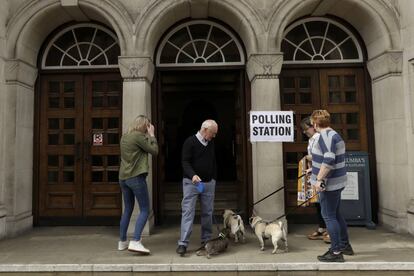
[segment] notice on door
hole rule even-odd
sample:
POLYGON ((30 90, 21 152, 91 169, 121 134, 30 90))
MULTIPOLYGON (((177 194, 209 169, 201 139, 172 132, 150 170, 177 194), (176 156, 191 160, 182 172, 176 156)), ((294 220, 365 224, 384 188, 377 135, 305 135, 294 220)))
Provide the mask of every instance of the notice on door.
POLYGON ((101 133, 94 133, 93 136, 93 146, 102 146, 103 144, 103 134, 101 133))
POLYGON ((294 136, 293 111, 250 111, 250 142, 294 142, 294 136))

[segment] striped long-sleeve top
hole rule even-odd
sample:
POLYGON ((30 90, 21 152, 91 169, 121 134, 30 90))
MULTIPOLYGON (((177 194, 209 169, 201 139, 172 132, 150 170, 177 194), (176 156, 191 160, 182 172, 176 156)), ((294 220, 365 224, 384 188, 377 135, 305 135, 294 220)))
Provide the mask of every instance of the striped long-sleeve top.
POLYGON ((321 165, 325 165, 330 171, 325 179, 326 191, 333 191, 345 187, 347 180, 345 162, 345 143, 339 134, 332 129, 328 128, 321 131, 318 141, 311 149, 312 159, 312 168, 311 183, 316 185, 317 178, 321 165))

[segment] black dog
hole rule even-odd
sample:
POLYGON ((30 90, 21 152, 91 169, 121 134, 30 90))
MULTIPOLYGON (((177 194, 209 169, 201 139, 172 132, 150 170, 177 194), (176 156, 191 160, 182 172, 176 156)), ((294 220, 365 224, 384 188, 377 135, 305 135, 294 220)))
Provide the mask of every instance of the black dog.
POLYGON ((206 257, 210 259, 211 255, 215 255, 225 251, 227 249, 229 242, 228 237, 230 233, 230 229, 226 228, 220 232, 218 237, 214 239, 209 240, 202 246, 198 249, 196 253, 198 256, 202 255, 203 248, 206 253, 206 257))

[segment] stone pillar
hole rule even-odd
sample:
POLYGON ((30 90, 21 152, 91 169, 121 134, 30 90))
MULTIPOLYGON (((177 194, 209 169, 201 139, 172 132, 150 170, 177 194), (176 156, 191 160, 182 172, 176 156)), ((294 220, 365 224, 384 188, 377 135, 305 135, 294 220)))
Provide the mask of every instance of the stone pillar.
MULTIPOLYGON (((119 64, 121 75, 124 79, 123 86, 123 105, 122 112, 123 132, 125 132, 128 126, 137 116, 142 114, 151 118, 151 84, 154 73, 154 65, 152 59, 148 57, 120 56, 119 59, 119 64)), ((153 187, 152 178, 152 169, 151 154, 150 156, 149 162, 150 166, 150 171, 147 178, 150 203, 150 213, 148 221, 143 231, 143 235, 149 235, 154 223, 154 218, 152 196, 153 187)), ((136 219, 139 213, 139 208, 136 203, 131 219, 130 226, 128 231, 129 235, 133 233, 136 219)))
MULTIPOLYGON (((409 114, 409 119, 411 120, 411 124, 409 124, 408 138, 408 156, 413 156, 414 152, 414 57, 408 61, 408 73, 406 76, 408 85, 409 101, 409 106, 408 110, 409 114)), ((409 187, 409 195, 410 199, 407 205, 407 214, 408 232, 414 236, 414 187, 408 183, 409 187)), ((414 161, 412 158, 408 158, 410 176, 409 174, 408 179, 414 179, 414 161)))
POLYGON ((34 92, 34 85, 37 75, 37 69, 34 67, 20 60, 6 60, 4 68, 5 84, 2 85, 0 96, 1 108, 0 107, 1 128, 0 133, 2 142, 0 146, 0 180, 0 237, 9 236, 14 236, 28 229, 32 229, 33 221, 32 211, 33 163, 34 92))
POLYGON ((403 87, 402 74, 403 53, 400 51, 387 51, 375 57, 368 61, 367 65, 372 79, 372 86, 373 108, 375 140, 378 182, 379 206, 379 221, 393 230, 397 232, 407 232, 407 206, 409 199, 409 186, 411 182, 408 178, 408 154, 406 129, 407 121, 404 108, 406 99, 403 87))
MULTIPOLYGON (((251 85, 251 107, 252 111, 274 111, 281 110, 280 95, 280 89, 278 76, 280 73, 283 60, 283 53, 275 53, 273 54, 253 54, 249 57, 247 65, 247 72, 251 85)), ((283 152, 282 143, 270 142, 256 142, 252 144, 253 196, 254 202, 260 199, 284 185, 283 174, 283 152)), ((254 208, 255 212, 264 219, 268 220, 272 220, 285 213, 284 192, 282 189, 281 191, 258 204, 254 208)))

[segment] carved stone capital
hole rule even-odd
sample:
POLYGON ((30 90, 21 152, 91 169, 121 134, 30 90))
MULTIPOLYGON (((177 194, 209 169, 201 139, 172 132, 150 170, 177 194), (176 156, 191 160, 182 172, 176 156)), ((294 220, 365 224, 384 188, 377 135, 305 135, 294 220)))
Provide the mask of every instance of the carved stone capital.
POLYGON ((126 80, 145 80, 151 83, 153 78, 154 72, 154 65, 152 59, 148 57, 139 57, 123 56, 119 56, 118 59, 121 76, 126 80))
POLYGON ((252 54, 249 58, 247 64, 247 72, 250 82, 257 78, 262 79, 273 79, 277 78, 280 73, 283 60, 283 53, 276 53, 272 54, 252 54))
POLYGON ((367 67, 372 79, 374 82, 385 78, 389 76, 401 75, 403 63, 403 51, 387 51, 373 58, 367 62, 367 67))
POLYGON ((37 77, 37 72, 38 72, 37 68, 27 63, 16 59, 11 60, 6 60, 5 69, 5 79, 7 84, 19 84, 33 88, 35 81, 37 77))

